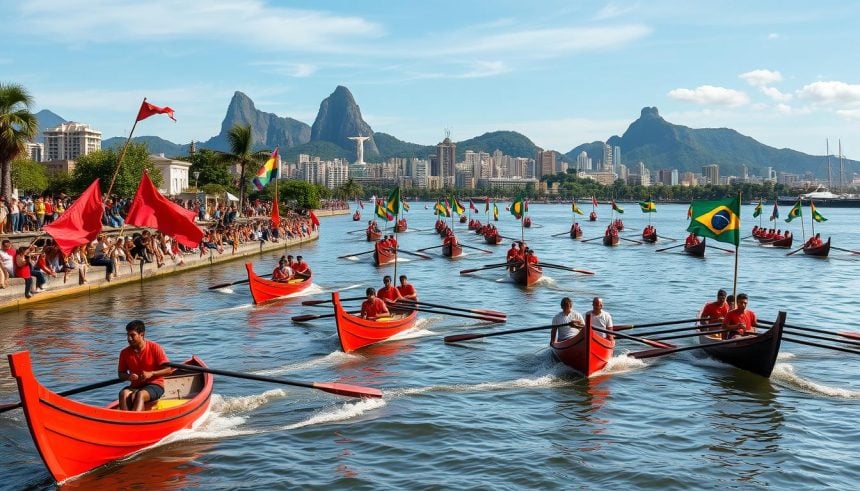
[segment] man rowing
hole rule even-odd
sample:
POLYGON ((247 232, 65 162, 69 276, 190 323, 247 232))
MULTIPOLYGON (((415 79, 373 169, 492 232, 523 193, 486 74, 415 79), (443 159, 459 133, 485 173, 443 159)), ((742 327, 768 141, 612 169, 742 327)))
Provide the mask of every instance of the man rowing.
POLYGON ((303 256, 299 255, 296 258, 296 262, 292 266, 292 270, 295 277, 305 279, 309 278, 313 274, 307 263, 303 262, 303 256))
POLYGON ((118 397, 119 410, 143 411, 146 403, 158 400, 164 393, 164 376, 172 373, 172 368, 165 366, 169 361, 163 349, 159 344, 145 339, 145 324, 139 320, 135 320, 128 323, 126 327, 128 346, 120 352, 117 372, 120 379, 129 381, 130 385, 121 390, 118 397))
MULTIPOLYGON (((589 313, 591 316, 591 326, 609 331, 613 331, 613 321, 611 315, 603 309, 604 303, 602 297, 594 297, 592 303, 593 309, 589 313)), ((598 334, 611 340, 615 337, 608 334, 598 332, 598 334)))
POLYGON ((573 310, 573 300, 569 297, 564 297, 561 301, 561 312, 557 313, 553 318, 551 324, 557 327, 552 328, 550 339, 551 343, 556 342, 576 336, 579 332, 580 328, 584 327, 584 321, 583 317, 580 313, 573 310))
POLYGON ((512 242, 511 247, 507 252, 506 257, 506 262, 509 264, 518 261, 520 258, 520 251, 518 247, 517 242, 512 242))
POLYGON ((695 246, 701 243, 700 242, 700 241, 695 233, 690 233, 685 240, 685 246, 688 247, 695 246))
POLYGON ((728 312, 730 307, 726 301, 727 293, 724 289, 719 289, 717 293, 717 297, 716 301, 705 304, 699 317, 703 319, 703 323, 721 322, 728 312))
POLYGON ((403 297, 395 286, 392 285, 392 280, 391 276, 387 275, 383 278, 384 286, 378 290, 377 295, 379 298, 386 302, 393 303, 398 301, 402 299, 403 297))
POLYGON ((749 335, 754 335, 757 327, 757 317, 753 311, 747 309, 748 301, 748 296, 744 293, 739 293, 736 299, 737 307, 733 310, 729 311, 723 321, 722 329, 733 329, 732 332, 727 333, 726 339, 749 335))
POLYGON ((279 282, 288 282, 293 276, 293 271, 288 264, 286 257, 282 256, 279 261, 278 266, 273 270, 272 277, 272 281, 279 282))
POLYGON ((389 311, 384 301, 376 296, 376 292, 372 287, 366 288, 366 300, 362 303, 360 316, 365 319, 371 320, 375 320, 381 317, 390 315, 389 311))
POLYGON ((406 275, 400 275, 399 280, 400 280, 400 284, 397 289, 403 299, 415 301, 419 301, 418 300, 417 292, 415 288, 408 280, 406 275))

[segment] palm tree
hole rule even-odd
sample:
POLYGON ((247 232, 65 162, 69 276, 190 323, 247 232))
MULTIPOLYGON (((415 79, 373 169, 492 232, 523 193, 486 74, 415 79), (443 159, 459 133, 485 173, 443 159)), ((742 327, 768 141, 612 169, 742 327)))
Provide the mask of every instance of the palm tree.
POLYGON ((38 129, 38 122, 36 116, 30 112, 30 107, 33 103, 32 98, 23 86, 15 84, 0 84, 0 196, 10 197, 12 193, 11 172, 11 162, 26 151, 26 143, 36 136, 38 129))
POLYGON ((264 151, 254 152, 252 131, 250 125, 242 125, 236 124, 229 131, 227 136, 230 146, 230 153, 221 153, 221 160, 237 164, 240 168, 239 189, 239 198, 240 200, 238 208, 239 215, 241 215, 244 203, 245 191, 247 186, 246 179, 246 165, 255 163, 260 164, 264 163, 269 156, 269 152, 264 151))

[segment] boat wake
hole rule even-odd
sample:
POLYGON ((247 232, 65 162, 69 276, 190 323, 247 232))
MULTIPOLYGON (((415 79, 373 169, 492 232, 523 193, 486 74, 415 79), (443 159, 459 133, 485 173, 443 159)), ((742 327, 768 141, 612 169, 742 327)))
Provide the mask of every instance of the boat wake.
POLYGON ((643 361, 643 360, 630 357, 625 354, 612 356, 604 368, 594 373, 592 377, 601 375, 625 373, 640 369, 647 368, 648 364, 643 361))
POLYGON ((785 363, 777 363, 771 376, 771 380, 778 385, 794 389, 814 395, 822 395, 828 397, 843 399, 860 399, 860 391, 832 387, 816 383, 810 380, 802 378, 796 374, 792 365, 785 363))
POLYGON ((289 364, 279 367, 252 372, 258 375, 268 375, 268 376, 298 371, 306 370, 314 367, 327 366, 333 366, 348 361, 354 360, 359 357, 356 355, 348 354, 338 350, 327 355, 320 357, 295 363, 289 364))
POLYGON ((282 298, 295 298, 320 294, 325 293, 325 289, 313 282, 310 286, 303 290, 290 295, 285 296, 282 298))
POLYGON ((380 398, 368 398, 354 402, 341 404, 334 408, 326 409, 312 416, 306 420, 277 428, 273 431, 291 430, 314 425, 340 422, 355 418, 382 407, 386 405, 385 399, 380 398))
POLYGON ((386 390, 386 397, 392 398, 422 394, 432 392, 486 392, 507 390, 517 388, 537 388, 560 387, 570 385, 570 380, 554 374, 546 374, 535 378, 522 378, 513 380, 493 382, 487 382, 476 384, 444 384, 422 387, 386 390))
POLYGON ((553 278, 549 276, 544 274, 541 278, 539 278, 535 285, 546 287, 552 289, 558 289, 558 285, 557 281, 553 278))

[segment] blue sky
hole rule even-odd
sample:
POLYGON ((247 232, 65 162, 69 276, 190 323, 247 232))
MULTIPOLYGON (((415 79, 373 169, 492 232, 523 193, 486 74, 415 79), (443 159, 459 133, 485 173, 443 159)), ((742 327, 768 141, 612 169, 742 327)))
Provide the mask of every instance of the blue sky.
POLYGON ((176 109, 177 124, 160 115, 138 124, 135 135, 156 135, 179 144, 216 136, 231 96, 237 89, 252 97, 258 109, 312 124, 321 102, 340 84, 350 88, 371 128, 411 142, 435 145, 449 128, 453 139, 462 140, 493 130, 518 130, 544 148, 567 152, 576 145, 622 134, 644 106, 656 106, 667 121, 692 127, 730 127, 771 146, 823 155, 826 137, 834 154, 838 137, 848 158, 860 158, 860 76, 856 58, 860 2, 742 1, 456 1, 375 1, 280 2, 260 0, 93 1, 55 0, 0 1, 0 81, 24 84, 35 98, 35 110, 49 109, 65 118, 90 124, 106 138, 128 134, 142 98, 176 109))

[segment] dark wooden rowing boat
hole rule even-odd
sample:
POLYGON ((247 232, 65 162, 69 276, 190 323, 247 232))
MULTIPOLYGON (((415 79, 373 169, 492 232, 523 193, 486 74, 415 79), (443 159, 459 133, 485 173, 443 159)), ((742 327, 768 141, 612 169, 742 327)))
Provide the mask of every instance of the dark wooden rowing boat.
POLYGON ((643 231, 642 238, 643 241, 647 243, 656 243, 658 238, 657 235, 656 229, 655 229, 650 232, 652 233, 647 233, 643 231))
POLYGON ((829 254, 831 246, 831 239, 829 236, 827 242, 817 247, 804 247, 803 250, 804 254, 811 256, 818 257, 826 258, 829 254))
POLYGON ((593 221, 591 222, 597 221, 598 216, 596 212, 595 211, 591 211, 589 215, 589 221, 593 221))
POLYGON ((500 235, 496 234, 484 234, 483 236, 486 243, 492 245, 497 245, 501 243, 502 242, 502 238, 500 235))
POLYGON ((246 269, 248 276, 248 282, 250 291, 255 304, 259 304, 276 298, 280 298, 297 293, 306 289, 312 285, 312 276, 305 278, 298 278, 292 279, 286 282, 276 282, 262 278, 255 274, 251 263, 246 263, 246 269))
POLYGON ((530 217, 525 217, 523 220, 523 226, 527 228, 531 227, 532 223, 532 221, 530 217))
POLYGON ((459 220, 460 223, 465 223, 467 222, 467 218, 466 215, 460 215, 459 220))
POLYGON ((603 238, 603 245, 610 246, 617 246, 619 243, 620 239, 618 235, 616 234, 605 234, 603 238))
MULTIPOLYGON (((783 328, 786 316, 785 312, 779 312, 775 322, 770 329, 760 334, 736 338, 737 342, 722 342, 718 345, 703 348, 709 355, 719 360, 737 367, 768 378, 771 374, 777 359, 783 332, 783 328)), ((712 341, 720 341, 716 336, 705 336, 712 341)))
POLYGON ((706 238, 703 238, 700 243, 695 245, 690 246, 684 245, 684 252, 695 257, 704 257, 705 253, 706 245, 706 238))
POLYGON ((511 267, 509 274, 513 281, 519 285, 529 287, 535 284, 542 276, 542 268, 534 264, 528 264, 526 268, 521 260, 519 263, 511 267))
POLYGON ((789 237, 778 240, 766 239, 759 239, 761 245, 768 245, 772 247, 781 248, 791 248, 793 241, 793 235, 790 235, 789 237))
POLYGON ((356 210, 352 216, 353 221, 360 221, 361 219, 361 214, 359 210, 356 210))
POLYGON ((375 266, 381 266, 393 263, 396 261, 396 256, 394 248, 386 245, 382 245, 379 241, 375 243, 375 249, 373 254, 374 262, 375 266))
POLYGON ((571 239, 573 239, 577 240, 582 238, 583 234, 582 228, 572 225, 570 231, 570 235, 571 239))
POLYGON ((443 244, 442 248, 442 252, 443 256, 452 258, 461 256, 463 251, 463 247, 458 244, 452 246, 451 244, 443 244))
MULTIPOLYGON (((213 376, 205 372, 178 371, 166 377, 163 397, 140 412, 119 410, 117 400, 105 408, 75 401, 52 391, 40 384, 33 373, 29 352, 24 351, 8 355, 12 375, 16 379, 24 413, 34 443, 49 472, 57 482, 62 482, 106 464, 122 459, 157 443, 172 433, 192 427, 204 418, 209 408, 213 385, 213 376)), ((184 364, 207 366, 199 358, 193 357, 184 364)))
POLYGON ((587 314, 585 320, 585 326, 573 337, 558 341, 551 340, 550 345, 554 355, 560 361, 587 377, 604 368, 613 355, 615 342, 604 337, 599 333, 591 329, 591 315, 587 314))

